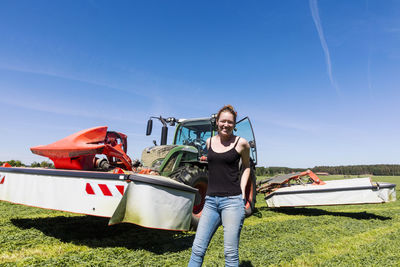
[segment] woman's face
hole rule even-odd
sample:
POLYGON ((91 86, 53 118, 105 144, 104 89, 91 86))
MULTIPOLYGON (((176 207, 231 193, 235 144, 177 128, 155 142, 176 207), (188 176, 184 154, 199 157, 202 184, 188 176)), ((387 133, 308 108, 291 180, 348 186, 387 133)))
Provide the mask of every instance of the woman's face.
POLYGON ((232 133, 235 126, 235 123, 233 114, 228 111, 225 111, 221 113, 219 118, 217 122, 218 129, 218 133, 221 135, 226 136, 230 136, 232 133))

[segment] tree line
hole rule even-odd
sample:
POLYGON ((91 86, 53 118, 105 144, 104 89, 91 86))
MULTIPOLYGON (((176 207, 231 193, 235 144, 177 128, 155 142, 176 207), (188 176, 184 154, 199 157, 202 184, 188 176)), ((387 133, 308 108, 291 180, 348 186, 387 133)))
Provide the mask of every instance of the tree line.
MULTIPOLYGON (((361 175, 363 174, 389 176, 400 176, 400 164, 377 164, 375 165, 358 165, 336 166, 317 166, 310 168, 314 173, 319 172, 325 172, 331 175, 361 175)), ((256 167, 256 176, 272 176, 280 174, 285 174, 295 172, 299 172, 307 170, 306 168, 299 168, 277 167, 256 167)))
POLYGON ((34 161, 32 164, 28 165, 23 164, 20 160, 10 160, 8 161, 0 161, 0 166, 1 166, 5 163, 7 163, 13 167, 35 167, 50 168, 54 168, 54 167, 53 163, 47 161, 43 161, 39 163, 39 162, 34 161))

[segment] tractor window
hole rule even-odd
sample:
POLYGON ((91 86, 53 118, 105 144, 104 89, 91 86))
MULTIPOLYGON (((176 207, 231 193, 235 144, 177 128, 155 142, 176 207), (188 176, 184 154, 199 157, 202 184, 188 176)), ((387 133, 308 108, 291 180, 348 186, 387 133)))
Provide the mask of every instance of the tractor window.
POLYGON ((207 154, 206 142, 207 138, 211 137, 212 129, 211 122, 208 120, 198 120, 192 121, 184 122, 179 126, 176 133, 175 142, 173 142, 177 145, 187 145, 196 147, 199 151, 201 155, 207 154))
POLYGON ((257 163, 257 159, 256 146, 255 139, 251 123, 247 116, 245 118, 239 121, 236 125, 236 130, 235 134, 244 138, 249 142, 250 146, 250 157, 255 164, 257 163))

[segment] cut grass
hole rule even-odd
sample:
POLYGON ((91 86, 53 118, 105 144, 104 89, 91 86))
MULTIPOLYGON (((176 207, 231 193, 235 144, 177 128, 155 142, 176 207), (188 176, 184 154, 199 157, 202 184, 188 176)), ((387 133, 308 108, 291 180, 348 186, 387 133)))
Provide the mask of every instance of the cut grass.
MULTIPOLYGON (((241 266, 349 266, 400 265, 398 250, 400 243, 400 201, 382 204, 270 209, 266 207, 262 194, 257 196, 257 212, 246 220, 241 234, 240 251, 241 266)), ((194 232, 174 232, 148 229, 130 224, 122 224, 109 227, 107 219, 46 210, 0 202, 0 265, 23 266, 27 265, 78 266, 91 266, 95 265, 106 266, 128 265, 135 266, 184 266, 189 261, 194 232)), ((204 261, 204 266, 224 266, 223 239, 223 230, 219 228, 211 242, 204 261)), ((400 177, 374 177, 375 180, 400 184, 400 177)), ((327 181, 333 177, 321 177, 327 181)))

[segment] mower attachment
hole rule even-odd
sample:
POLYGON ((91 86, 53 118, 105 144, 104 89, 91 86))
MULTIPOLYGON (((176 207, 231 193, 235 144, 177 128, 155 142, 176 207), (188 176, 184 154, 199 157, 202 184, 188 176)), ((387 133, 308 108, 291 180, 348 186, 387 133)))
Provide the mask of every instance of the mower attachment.
POLYGON ((383 203, 396 200, 395 184, 372 182, 369 177, 338 180, 334 180, 323 182, 312 171, 308 171, 289 174, 280 175, 258 182, 257 191, 265 194, 265 199, 268 207, 272 208, 285 207, 304 207, 309 206, 332 205, 364 204, 379 203, 383 203))

